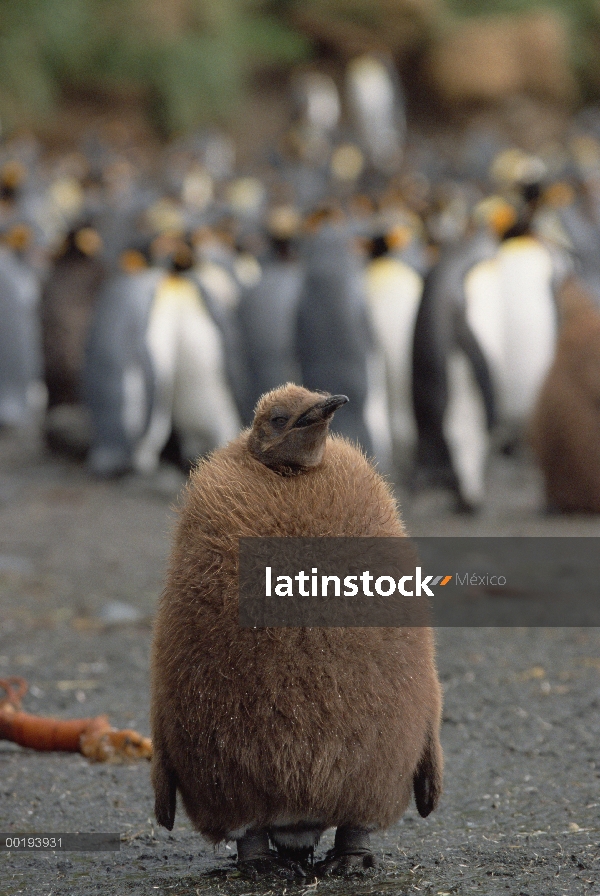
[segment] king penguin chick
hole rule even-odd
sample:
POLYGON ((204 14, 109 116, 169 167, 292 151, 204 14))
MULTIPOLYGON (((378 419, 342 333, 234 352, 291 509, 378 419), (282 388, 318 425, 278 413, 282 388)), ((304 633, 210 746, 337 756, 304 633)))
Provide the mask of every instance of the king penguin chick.
POLYGON ((598 445, 600 438, 600 315, 583 283, 571 277, 560 290, 559 298, 562 321, 555 357, 539 395, 530 427, 530 441, 544 476, 547 501, 550 511, 600 513, 600 461, 598 455, 598 445))
POLYGON ((157 613, 152 660, 152 731, 154 750, 152 773, 157 821, 172 830, 178 790, 194 827, 209 841, 237 840, 238 861, 258 870, 277 870, 285 876, 304 873, 299 863, 309 858, 326 828, 337 827, 334 847, 317 869, 324 874, 369 868, 376 862, 369 845, 369 832, 387 828, 402 816, 414 791, 418 811, 425 817, 436 807, 441 791, 443 758, 439 738, 441 694, 435 666, 433 636, 430 628, 240 628, 238 620, 238 538, 243 537, 398 537, 406 534, 390 489, 355 444, 327 433, 332 415, 348 399, 288 384, 264 395, 258 403, 252 428, 199 464, 190 479, 175 538, 166 588, 157 613))
POLYGON ((105 266, 100 256, 102 245, 100 235, 90 226, 81 226, 70 231, 53 261, 52 267, 42 293, 40 312, 42 327, 45 372, 49 408, 64 404, 74 405, 79 402, 86 340, 97 295, 105 276, 105 266))

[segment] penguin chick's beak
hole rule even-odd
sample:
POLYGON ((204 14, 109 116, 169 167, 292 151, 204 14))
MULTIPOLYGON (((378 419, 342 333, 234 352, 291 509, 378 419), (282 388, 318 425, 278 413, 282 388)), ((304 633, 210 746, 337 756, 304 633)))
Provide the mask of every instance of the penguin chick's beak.
POLYGON ((344 395, 334 395, 326 398, 318 402, 310 408, 297 419, 293 428, 301 428, 324 422, 330 419, 338 408, 348 402, 348 397, 344 395))

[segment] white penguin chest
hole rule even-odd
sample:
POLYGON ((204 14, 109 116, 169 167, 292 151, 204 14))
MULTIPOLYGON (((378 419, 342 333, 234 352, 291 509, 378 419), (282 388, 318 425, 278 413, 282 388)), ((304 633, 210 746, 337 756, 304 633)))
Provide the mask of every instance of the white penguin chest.
POLYGON ((226 383, 224 355, 220 333, 208 312, 199 291, 194 283, 183 278, 167 276, 159 283, 151 309, 146 334, 146 342, 152 361, 155 383, 155 395, 148 429, 136 449, 136 468, 148 471, 156 466, 160 451, 166 442, 172 425, 179 431, 185 457, 195 457, 204 450, 204 437, 208 438, 210 448, 223 443, 236 436, 239 429, 239 420, 226 383))
POLYGON ((497 257, 477 263, 469 272, 464 283, 467 321, 486 359, 495 383, 501 382, 504 365, 505 344, 503 297, 499 261, 497 257))
POLYGON ((499 250, 500 277, 503 300, 504 328, 504 367, 503 386, 500 396, 500 412, 505 419, 521 423, 529 416, 554 355, 557 333, 557 320, 552 288, 553 263, 550 254, 541 243, 530 237, 510 239, 499 250))
POLYGON ((412 413, 411 394, 412 345, 415 323, 423 288, 423 280, 412 268, 397 259, 381 258, 372 262, 366 270, 366 283, 369 309, 374 331, 385 361, 389 408, 395 442, 412 443, 415 437, 415 426, 412 413))

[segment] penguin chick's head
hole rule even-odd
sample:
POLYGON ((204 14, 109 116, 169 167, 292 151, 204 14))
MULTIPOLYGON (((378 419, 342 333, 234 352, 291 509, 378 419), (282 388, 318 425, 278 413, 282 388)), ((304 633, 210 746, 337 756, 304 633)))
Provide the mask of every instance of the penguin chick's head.
POLYGON ((317 466, 322 461, 330 421, 335 411, 349 400, 345 395, 330 395, 326 393, 313 392, 293 384, 288 384, 263 395, 257 405, 253 423, 248 440, 248 451, 259 461, 279 473, 292 474, 317 466))

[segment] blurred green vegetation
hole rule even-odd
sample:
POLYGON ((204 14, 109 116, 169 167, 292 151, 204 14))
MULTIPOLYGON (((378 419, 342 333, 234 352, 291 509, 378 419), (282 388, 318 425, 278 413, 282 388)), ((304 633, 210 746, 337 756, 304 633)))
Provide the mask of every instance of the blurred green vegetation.
POLYGON ((5 133, 22 124, 35 125, 52 116, 62 98, 75 95, 104 96, 129 93, 144 100, 154 123, 165 136, 207 121, 223 121, 233 114, 255 72, 274 66, 290 66, 310 58, 317 47, 342 57, 369 46, 386 44, 400 58, 407 51, 423 45, 440 24, 478 14, 521 13, 541 7, 558 9, 570 26, 574 67, 587 97, 600 97, 600 0, 0 0, 0 119, 5 133))
POLYGON ((270 65, 295 63, 309 55, 310 43, 274 13, 278 3, 258 0, 0 0, 0 116, 5 132, 20 124, 34 124, 52 114, 62 95, 75 92, 110 94, 110 90, 139 90, 145 97, 155 123, 164 134, 185 130, 204 121, 222 120, 231 114, 254 70, 270 65))

